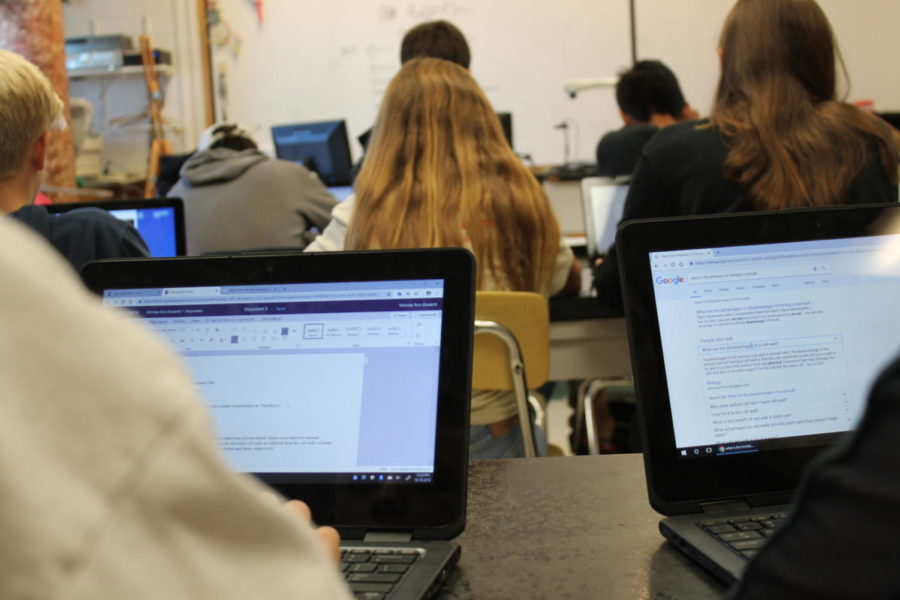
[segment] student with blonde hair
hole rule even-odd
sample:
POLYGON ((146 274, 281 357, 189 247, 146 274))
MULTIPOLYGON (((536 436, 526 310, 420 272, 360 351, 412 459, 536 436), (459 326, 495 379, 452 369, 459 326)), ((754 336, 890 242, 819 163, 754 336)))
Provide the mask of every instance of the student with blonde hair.
MULTIPOLYGON (((738 0, 726 19, 719 42, 721 73, 710 119, 677 124, 659 131, 644 149, 634 175, 622 219, 629 219, 828 205, 898 201, 898 144, 887 123, 837 97, 838 65, 843 66, 831 26, 815 0, 738 0)), ((620 308, 622 302, 614 251, 597 271, 597 288, 600 301, 620 308)))
MULTIPOLYGON (((578 290, 580 271, 570 249, 562 243, 558 224, 540 184, 520 162, 506 142, 499 120, 485 95, 466 68, 435 58, 416 58, 406 63, 387 89, 373 133, 373 139, 355 187, 354 207, 345 242, 345 249, 373 249, 460 246, 470 248, 477 259, 477 289, 531 291, 547 295, 578 290)), ((471 458, 491 458, 523 455, 513 395, 503 392, 477 391, 473 393, 471 458)))
POLYGON ((147 247, 135 228, 98 209, 79 209, 63 215, 51 216, 44 207, 32 205, 41 183, 52 130, 65 127, 64 107, 49 81, 37 67, 19 55, 0 49, 0 214, 6 214, 30 227, 48 241, 77 269, 90 260, 105 258, 122 258, 148 255, 147 247))

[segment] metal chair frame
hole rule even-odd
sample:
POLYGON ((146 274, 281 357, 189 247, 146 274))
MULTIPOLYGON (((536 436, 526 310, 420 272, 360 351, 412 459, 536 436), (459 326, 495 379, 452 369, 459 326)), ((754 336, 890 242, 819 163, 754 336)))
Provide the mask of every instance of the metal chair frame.
POLYGON ((600 455, 599 439, 596 424, 593 401, 594 395, 602 391, 611 385, 632 380, 628 378, 594 378, 582 382, 579 386, 575 419, 575 431, 580 432, 583 425, 587 433, 588 451, 590 455, 600 455))
POLYGON ((525 458, 537 457, 537 450, 529 407, 531 402, 537 402, 541 411, 535 412, 543 420, 546 416, 546 411, 540 406, 540 402, 529 393, 522 354, 518 341, 513 333, 505 326, 495 321, 475 319, 474 323, 475 327, 474 335, 491 335, 496 337, 504 343, 508 351, 510 371, 514 390, 520 427, 523 439, 525 458))

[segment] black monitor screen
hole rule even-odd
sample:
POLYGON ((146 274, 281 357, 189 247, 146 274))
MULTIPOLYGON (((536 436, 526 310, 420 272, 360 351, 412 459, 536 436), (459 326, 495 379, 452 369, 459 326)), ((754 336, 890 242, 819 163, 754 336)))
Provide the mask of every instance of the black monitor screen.
POLYGON ((343 186, 351 184, 352 165, 345 122, 340 120, 277 126, 271 128, 277 158, 301 164, 317 173, 321 180, 328 186, 343 186))

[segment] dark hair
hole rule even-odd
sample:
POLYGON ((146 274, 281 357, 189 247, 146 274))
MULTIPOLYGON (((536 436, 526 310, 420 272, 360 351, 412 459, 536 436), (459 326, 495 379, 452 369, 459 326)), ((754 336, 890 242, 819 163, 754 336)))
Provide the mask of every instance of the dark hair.
POLYGON ((235 125, 227 125, 214 130, 217 138, 210 146, 210 149, 225 148, 237 151, 242 151, 250 149, 257 150, 258 146, 248 135, 244 130, 235 125))
POLYGON ((684 113, 685 100, 677 79, 672 71, 659 60, 644 60, 635 64, 632 68, 621 73, 616 88, 616 99, 621 110, 636 120, 642 122, 648 122, 653 114, 667 114, 677 119, 684 113))
POLYGON ((721 36, 722 70, 712 114, 711 121, 729 141, 730 149, 725 164, 725 176, 742 187, 757 208, 781 208, 842 203, 851 183, 865 164, 872 149, 878 149, 887 180, 897 183, 898 147, 885 124, 874 116, 836 98, 836 63, 844 67, 828 20, 815 0, 738 0, 726 20, 721 36))
POLYGON ((470 64, 470 51, 465 38, 459 29, 447 21, 441 20, 419 24, 408 31, 401 42, 401 63, 405 63, 410 60, 417 57, 429 57, 447 60, 468 69, 470 64))

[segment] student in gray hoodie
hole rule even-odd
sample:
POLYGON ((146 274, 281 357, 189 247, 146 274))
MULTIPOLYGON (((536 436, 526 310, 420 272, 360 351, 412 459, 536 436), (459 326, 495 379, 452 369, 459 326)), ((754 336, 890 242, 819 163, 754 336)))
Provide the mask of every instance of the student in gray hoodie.
POLYGON ((184 199, 188 254, 194 255, 206 253, 267 248, 303 248, 313 236, 308 230, 312 227, 322 229, 328 222, 336 200, 314 174, 299 164, 269 157, 259 151, 249 132, 232 123, 218 123, 205 131, 198 144, 198 150, 182 167, 179 180, 167 195, 184 199))

